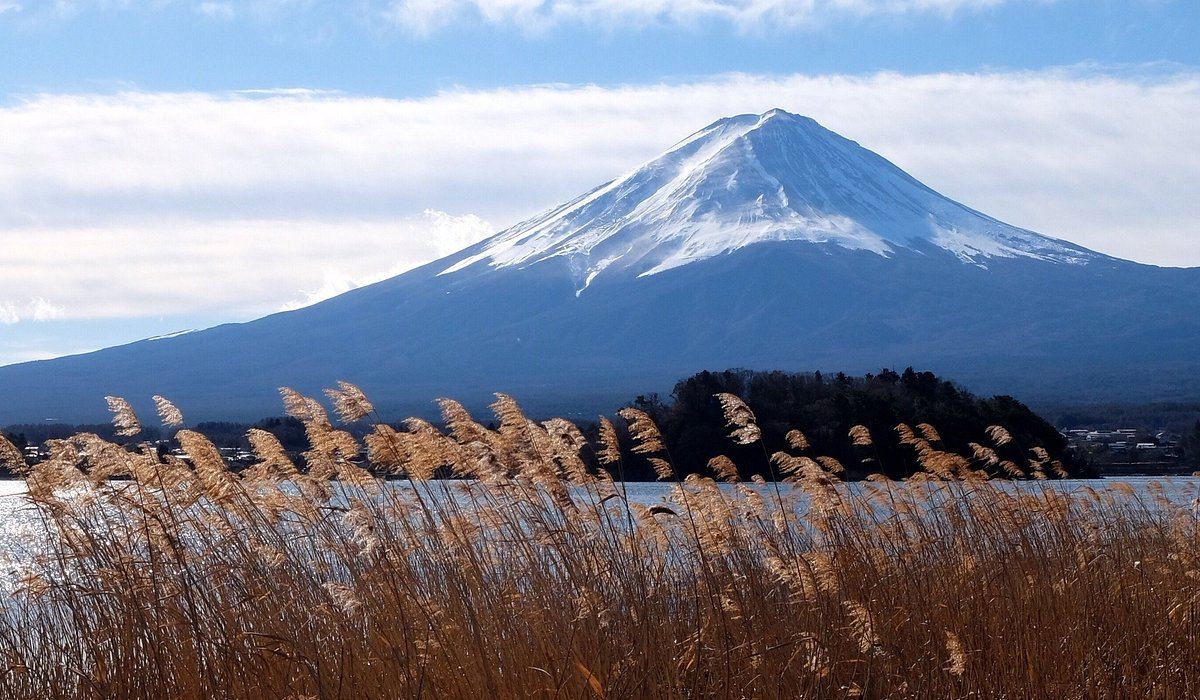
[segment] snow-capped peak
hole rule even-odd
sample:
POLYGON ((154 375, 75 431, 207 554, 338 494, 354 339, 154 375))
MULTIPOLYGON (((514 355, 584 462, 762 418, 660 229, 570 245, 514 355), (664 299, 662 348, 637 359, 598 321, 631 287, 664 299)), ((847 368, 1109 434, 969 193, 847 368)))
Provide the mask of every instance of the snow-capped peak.
POLYGON ((896 249, 931 245, 947 250, 965 262, 980 264, 988 257, 1027 257, 1058 262, 1083 262, 1096 254, 1068 243, 1004 224, 936 193, 878 155, 820 126, 812 119, 776 109, 760 115, 741 115, 719 120, 677 144, 660 157, 572 201, 500 233, 441 273, 451 273, 485 261, 494 267, 525 266, 556 258, 567 259, 581 291, 607 269, 629 269, 643 277, 765 241, 804 241, 891 255, 896 249))

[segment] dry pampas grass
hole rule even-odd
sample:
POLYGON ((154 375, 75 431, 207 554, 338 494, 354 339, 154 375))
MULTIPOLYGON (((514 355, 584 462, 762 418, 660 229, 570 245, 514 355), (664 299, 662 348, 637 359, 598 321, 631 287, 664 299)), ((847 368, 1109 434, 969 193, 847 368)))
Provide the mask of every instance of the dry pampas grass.
MULTIPOLYGON (((734 698, 1197 697, 1200 692, 1200 544, 1194 481, 1138 491, 1029 482, 1023 489, 986 480, 987 475, 1053 476, 1057 466, 1048 454, 1033 450, 1023 467, 997 453, 1012 437, 995 425, 962 455, 946 451, 933 425, 896 428, 925 471, 909 481, 840 482, 841 463, 818 454, 797 430, 771 459, 783 483, 740 483, 734 460, 720 456, 707 465, 725 485, 694 475, 682 480, 652 419, 637 408, 620 412, 632 441, 620 445, 618 426, 602 418, 595 442, 567 420, 531 421, 511 397, 498 396, 492 430, 456 402, 441 401, 445 428, 420 419, 371 426, 364 443, 331 425, 324 405, 289 389, 281 392, 287 412, 303 420, 311 446, 301 455, 288 455, 272 434, 254 429, 247 435, 259 461, 241 472, 231 472, 214 445, 198 431, 177 432, 190 458, 162 457, 148 445, 110 443, 88 434, 50 443, 51 458, 28 468, 14 444, 0 438, 0 464, 27 473, 28 495, 10 518, 26 524, 20 539, 5 544, 4 610, 0 615, 0 696, 7 699, 310 698, 734 698), (648 497, 609 476, 634 457, 651 459, 659 476, 672 481, 648 497)), ((326 394, 343 422, 376 415, 361 389, 341 383, 326 394)), ((760 441, 753 412, 739 398, 720 397, 736 443, 760 441)), ((114 421, 126 437, 139 425, 125 401, 113 398, 114 421)), ((156 396, 164 425, 182 425, 179 409, 156 396)), ((867 452, 871 435, 858 425, 845 437, 867 452)))

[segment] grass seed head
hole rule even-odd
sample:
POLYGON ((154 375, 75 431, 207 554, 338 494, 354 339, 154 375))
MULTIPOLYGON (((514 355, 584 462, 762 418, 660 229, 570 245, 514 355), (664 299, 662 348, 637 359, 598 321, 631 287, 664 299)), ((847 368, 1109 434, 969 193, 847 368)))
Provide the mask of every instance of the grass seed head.
POLYGON ((917 429, 926 440, 930 442, 941 442, 941 437, 937 430, 930 423, 921 423, 916 426, 917 429))
POLYGON ((956 676, 960 676, 964 673, 966 664, 966 654, 958 636, 953 632, 945 629, 946 647, 949 658, 949 663, 945 670, 949 673, 956 676))
POLYGON ((669 480, 675 477, 675 472, 671 464, 667 461, 663 459, 655 457, 649 457, 648 459, 655 473, 658 480, 669 480))
POLYGON ((722 480, 730 483, 734 483, 740 481, 740 479, 736 465, 730 458, 724 455, 719 455, 709 460, 708 467, 722 480))
POLYGON ((374 412, 374 406, 367 398, 364 392, 357 386, 351 383, 338 380, 338 389, 325 389, 325 395, 329 397, 340 420, 345 423, 352 423, 367 417, 374 412))
POLYGON ((797 429, 793 429, 786 434, 785 438, 788 443, 794 450, 803 451, 808 449, 810 445, 804 433, 797 429))
POLYGON ((996 446, 1002 446, 1012 441, 1012 436, 1005 428, 999 425, 992 425, 985 430, 996 446))
POLYGON ((141 432, 141 425, 131 405, 124 398, 113 396, 105 396, 109 409, 113 414, 112 423, 116 428, 116 434, 123 437, 131 437, 141 432))
POLYGON ((476 441, 488 441, 488 437, 486 428, 473 419, 469 411, 460 402, 447 398, 440 398, 436 400, 444 423, 456 440, 464 444, 476 441))
POLYGON ((715 395, 722 407, 727 425, 733 429, 729 436, 735 443, 742 445, 752 444, 761 440, 761 431, 757 424, 755 415, 744 401, 734 394, 722 392, 715 395))
POLYGON ((27 470, 27 465, 23 453, 10 441, 2 434, 0 434, 0 466, 8 470, 13 473, 22 474, 27 470))
POLYGON ((278 390, 281 396, 285 413, 289 416, 305 422, 309 421, 309 404, 303 395, 289 387, 280 387, 278 390))
POLYGON ((599 424, 600 449, 597 454, 597 458, 600 463, 607 465, 616 463, 620 461, 621 457, 619 442, 616 430, 611 421, 605 417, 600 417, 599 424))
POLYGON ((869 429, 862 425, 855 425, 850 428, 849 433, 853 445, 863 447, 869 447, 873 444, 869 429))
POLYGON ((647 413, 639 409, 630 407, 619 410, 618 414, 628 422, 630 434, 635 443, 632 451, 639 454, 649 454, 663 451, 665 447, 663 443, 661 434, 657 426, 647 413))
POLYGON ((845 600, 844 604, 849 621, 849 629, 853 638, 857 641, 860 651, 867 655, 874 655, 880 652, 881 643, 876 633, 872 617, 866 606, 856 600, 845 600))
POLYGON ((177 427, 184 424, 184 420, 181 411, 169 400, 159 395, 154 395, 152 398, 155 403, 158 414, 164 427, 171 428, 177 427))

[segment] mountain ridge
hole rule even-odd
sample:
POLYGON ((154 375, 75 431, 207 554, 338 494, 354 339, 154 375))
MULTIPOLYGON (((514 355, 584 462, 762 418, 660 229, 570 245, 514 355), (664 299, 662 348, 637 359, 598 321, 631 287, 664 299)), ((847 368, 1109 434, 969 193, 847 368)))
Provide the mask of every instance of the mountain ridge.
POLYGON ((0 424, 54 417, 79 423, 104 417, 104 395, 123 395, 152 416, 151 395, 173 399, 191 419, 258 418, 280 412, 275 389, 286 384, 311 395, 341 379, 358 383, 388 417, 433 413, 436 396, 452 396, 477 409, 489 403, 493 390, 513 394, 536 414, 607 411, 638 393, 669 390, 676 380, 704 369, 746 368, 858 373, 915 365, 958 380, 977 394, 1010 393, 1022 398, 1200 398, 1200 269, 1158 268, 1116 259, 1005 224, 941 196, 881 157, 803 117, 772 112, 721 119, 648 163, 584 195, 445 258, 303 309, 66 358, 0 367, 0 424), (817 220, 817 198, 829 205, 829 216, 860 216, 863 232, 833 242, 804 222, 817 220), (772 194, 758 166, 780 185, 779 207, 741 216, 772 194), (830 150, 807 149, 811 139, 831 143, 830 150), (946 237, 946 222, 957 225, 961 238, 946 237))

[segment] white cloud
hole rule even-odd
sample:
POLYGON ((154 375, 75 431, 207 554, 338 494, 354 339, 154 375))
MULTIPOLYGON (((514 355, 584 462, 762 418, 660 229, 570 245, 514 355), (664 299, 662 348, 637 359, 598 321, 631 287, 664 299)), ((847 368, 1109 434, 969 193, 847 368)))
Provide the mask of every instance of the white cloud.
POLYGON ((445 254, 447 242, 463 235, 420 216, 389 221, 337 220, 186 220, 165 218, 137 223, 55 228, 0 229, 0 248, 22 251, 19 256, 0 256, 0 300, 22 292, 40 294, 25 303, 7 302, 0 318, 16 320, 135 318, 192 313, 225 314, 228 320, 243 320, 288 306, 302 306, 355 287, 389 277, 445 254))
POLYGON ((43 297, 34 297, 23 303, 10 300, 0 301, 0 325, 13 325, 26 320, 30 320, 39 322, 53 320, 63 316, 65 309, 52 303, 43 297))
POLYGON ((455 252, 497 231, 492 225, 475 215, 454 216, 445 212, 427 209, 420 220, 407 222, 397 228, 397 238, 408 241, 411 250, 423 244, 427 253, 415 261, 411 256, 397 258, 382 254, 376 257, 381 262, 395 261, 388 267, 371 266, 365 267, 359 266, 354 269, 330 268, 323 269, 320 286, 312 290, 300 290, 300 296, 283 304, 279 310, 293 310, 317 303, 354 289, 393 277, 429 259, 435 259, 455 252))
POLYGON ((63 316, 65 311, 63 307, 55 305, 46 299, 40 297, 36 297, 30 300, 29 307, 29 313, 33 320, 38 321, 46 321, 59 318, 63 316))
POLYGON ((0 15, 9 12, 21 12, 23 8, 21 3, 14 0, 0 0, 0 15))
POLYGON ((215 2, 207 1, 202 2, 195 6, 195 11, 204 16, 215 19, 227 21, 231 20, 235 17, 236 13, 232 2, 215 2))
MULTIPOLYGON (((311 299, 368 283, 431 260, 625 172, 718 117, 779 107, 802 113, 882 154, 935 189, 1000 219, 1121 257, 1167 265, 1200 265, 1200 197, 1200 123, 1200 74, 1176 73, 1162 77, 1119 77, 1078 69, 1027 73, 771 77, 734 75, 688 83, 632 86, 540 86, 484 91, 450 91, 424 99, 394 100, 305 91, 223 94, 35 95, 0 111, 0 300, 52 299, 61 319, 136 318, 193 313, 239 321, 311 299)), ((34 316, 26 302, 0 302, 0 324, 34 316)))
POLYGON ((10 301, 0 301, 0 324, 7 325, 12 325, 20 322, 21 318, 15 303, 10 301))
POLYGON ((301 290, 301 298, 287 302, 280 307, 280 311, 285 311, 299 309, 339 295, 362 286, 363 282, 361 282, 353 276, 341 270, 331 269, 324 271, 321 286, 313 290, 301 290))
POLYGON ((453 253, 494 233, 496 229, 486 221, 473 214, 456 216, 437 210, 427 209, 422 213, 429 223, 429 235, 439 257, 453 253))

